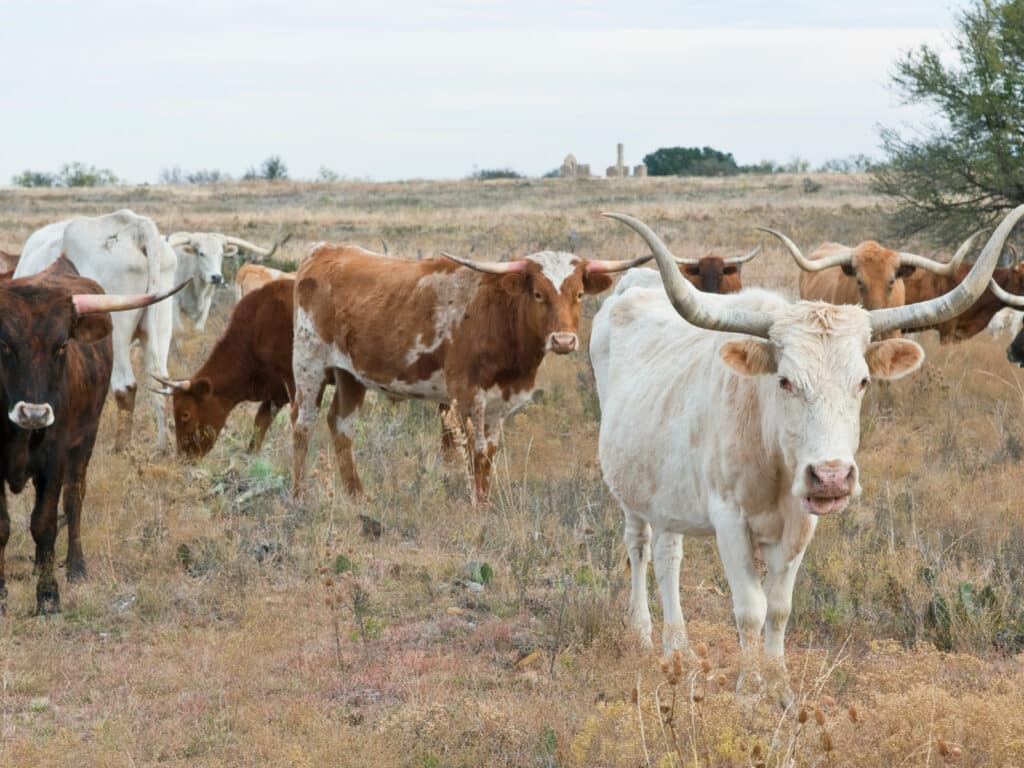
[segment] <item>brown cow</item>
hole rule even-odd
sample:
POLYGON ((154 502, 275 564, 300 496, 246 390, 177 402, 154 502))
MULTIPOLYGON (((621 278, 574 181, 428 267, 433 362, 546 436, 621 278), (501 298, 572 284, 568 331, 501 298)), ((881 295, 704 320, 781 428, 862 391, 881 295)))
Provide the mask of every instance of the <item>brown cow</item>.
POLYGON ((240 267, 235 276, 236 291, 239 301, 248 294, 273 281, 286 278, 293 278, 295 274, 253 263, 246 263, 240 267))
POLYGON ((281 279, 269 283, 245 296, 232 311, 227 328, 214 347, 206 361, 190 380, 161 382, 166 388, 157 391, 173 396, 176 444, 179 454, 195 457, 204 455, 211 450, 231 411, 242 401, 260 402, 249 450, 258 452, 277 411, 291 400, 290 395, 294 390, 292 371, 292 328, 294 279, 281 279))
POLYGON ((742 265, 757 256, 762 246, 758 246, 744 256, 725 258, 710 256, 698 258, 676 258, 681 274, 701 292, 726 294, 739 292, 742 288, 741 269, 742 265))
POLYGON ((131 296, 104 295, 98 283, 80 276, 71 262, 62 257, 44 271, 28 277, 0 282, 0 438, 0 614, 6 597, 4 554, 11 530, 3 484, 17 495, 32 480, 36 494, 30 525, 36 547, 35 566, 39 576, 36 593, 38 613, 45 614, 60 611, 59 591, 54 571, 58 503, 63 490, 63 506, 68 525, 67 576, 70 581, 86 578, 86 568, 80 540, 81 509, 86 487, 86 475, 112 370, 111 318, 108 312, 141 308, 168 297, 175 291, 131 296))
POLYGON ((539 366, 548 350, 562 355, 575 350, 583 295, 606 291, 612 284, 611 272, 622 271, 650 259, 650 255, 622 263, 590 260, 566 253, 545 251, 509 263, 479 263, 454 257, 417 261, 386 257, 357 247, 318 244, 300 266, 296 278, 293 363, 296 391, 292 413, 294 449, 293 483, 296 496, 302 492, 309 435, 317 417, 316 396, 324 383, 333 380, 335 391, 328 418, 342 479, 350 493, 360 493, 361 485, 352 455, 355 415, 368 387, 397 398, 421 398, 461 406, 472 439, 474 478, 478 502, 488 496, 492 458, 498 446, 504 415, 530 398, 539 366))
MULTIPOLYGON (((1011 268, 998 267, 994 270, 992 280, 995 286, 990 285, 976 302, 967 311, 935 328, 939 332, 941 344, 968 339, 984 330, 997 312, 1006 307, 1020 308, 1019 302, 1014 299, 1024 300, 1024 265, 1019 264, 1011 268)), ((959 264, 953 276, 922 274, 906 281, 906 298, 908 304, 927 300, 946 293, 963 280, 972 265, 959 264)))
MULTIPOLYGON (((874 241, 865 241, 853 248, 837 243, 825 243, 806 258, 789 238, 771 229, 758 227, 782 240, 802 271, 799 280, 800 299, 825 301, 834 304, 858 304, 869 310, 901 306, 912 301, 906 297, 905 281, 919 268, 935 274, 951 275, 967 253, 976 234, 968 239, 949 263, 943 263, 913 254, 886 248, 874 241)), ((893 331, 889 335, 897 335, 899 331, 893 331)))

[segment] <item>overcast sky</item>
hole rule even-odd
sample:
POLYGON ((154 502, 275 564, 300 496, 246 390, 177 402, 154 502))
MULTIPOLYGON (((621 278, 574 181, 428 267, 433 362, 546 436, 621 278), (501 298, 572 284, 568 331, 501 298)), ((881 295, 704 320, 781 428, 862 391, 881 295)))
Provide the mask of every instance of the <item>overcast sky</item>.
POLYGON ((815 163, 854 153, 878 154, 877 125, 919 124, 926 114, 901 106, 887 79, 900 52, 925 44, 946 48, 956 11, 965 0, 863 0, 839 4, 810 0, 633 0, 629 2, 562 0, 395 2, 303 0, 249 2, 0 0, 0 91, 4 108, 0 131, 0 185, 21 169, 56 170, 64 161, 79 160, 107 168, 132 181, 155 181, 162 167, 216 168, 238 175, 270 154, 281 154, 293 177, 313 177, 323 165, 344 176, 378 179, 463 177, 478 168, 510 167, 534 175, 556 168, 568 151, 600 173, 615 160, 615 142, 625 141, 627 164, 660 146, 709 145, 732 152, 740 163, 804 156, 815 163))

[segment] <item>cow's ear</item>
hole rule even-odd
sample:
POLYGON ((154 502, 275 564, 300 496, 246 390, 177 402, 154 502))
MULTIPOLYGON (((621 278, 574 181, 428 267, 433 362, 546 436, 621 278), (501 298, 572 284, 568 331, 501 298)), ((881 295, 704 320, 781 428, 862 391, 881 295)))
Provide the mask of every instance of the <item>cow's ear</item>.
POLYGON ((921 366, 924 360, 925 354, 921 346, 917 343, 908 339, 897 338, 876 342, 869 344, 865 354, 865 358, 872 377, 881 380, 889 380, 901 378, 914 372, 921 366))
POLYGON ((910 277, 915 271, 916 267, 912 265, 903 265, 901 264, 896 273, 896 277, 900 279, 904 279, 910 277))
POLYGON ((844 274, 849 277, 855 277, 855 268, 851 264, 845 263, 840 266, 844 274))
POLYGON ((109 313, 98 313, 78 316, 73 320, 71 337, 80 343, 87 344, 98 342, 111 334, 112 330, 112 322, 109 313))
POLYGON ((212 391, 212 382, 207 378, 203 377, 192 381, 191 382, 188 392, 197 398, 203 398, 209 395, 212 391))
POLYGON ((721 358, 726 365, 740 375, 749 376, 772 374, 777 371, 777 365, 774 350, 770 342, 761 340, 747 339, 727 342, 722 345, 719 352, 721 358))
POLYGON ((526 290, 526 276, 522 273, 508 273, 501 278, 500 285, 507 293, 513 296, 517 296, 523 294, 526 290))
POLYGON ((597 272, 585 272, 583 280, 584 289, 585 293, 592 295, 599 294, 609 289, 613 283, 613 279, 611 275, 597 272))

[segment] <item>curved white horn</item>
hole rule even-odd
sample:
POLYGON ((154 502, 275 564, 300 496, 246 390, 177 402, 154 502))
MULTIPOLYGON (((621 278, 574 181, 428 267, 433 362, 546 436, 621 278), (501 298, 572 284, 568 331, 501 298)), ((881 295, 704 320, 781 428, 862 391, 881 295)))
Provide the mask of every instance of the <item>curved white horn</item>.
POLYGON ((276 248, 270 249, 266 249, 244 240, 240 238, 224 235, 223 236, 226 244, 235 245, 240 249, 252 252, 265 257, 271 255, 276 248))
POLYGON ((1024 295, 1020 295, 1011 293, 1002 288, 994 278, 990 280, 988 288, 1002 302, 1008 306, 1020 309, 1024 309, 1024 295))
POLYGON ((178 232, 168 236, 167 239, 168 244, 173 248, 182 245, 189 244, 191 241, 191 233, 178 232))
POLYGON ((939 262, 933 259, 905 252, 900 252, 900 264, 912 266, 924 269, 935 274, 952 277, 970 250, 976 238, 986 230, 982 229, 969 236, 959 247, 949 262, 939 262))
POLYGON ((586 271, 589 273, 613 273, 627 270, 645 263, 654 258, 653 254, 648 254, 627 261, 586 259, 586 271))
POLYGON ((166 299, 181 290, 191 282, 190 278, 174 288, 165 292, 128 295, 110 294, 76 294, 71 297, 78 316, 95 313, 122 311, 146 307, 166 299))
POLYGON ((761 250, 761 244, 758 244, 755 248, 745 255, 737 257, 732 257, 724 260, 724 263, 730 265, 739 265, 748 262, 757 256, 761 250))
POLYGON ((507 262, 479 262, 452 255, 442 251, 440 255, 461 265, 480 272, 499 275, 523 272, 527 268, 528 260, 523 259, 507 262))
POLYGON ((872 330, 877 335, 896 329, 911 330, 937 325, 959 315, 975 303, 988 285, 1006 240, 1024 214, 1024 205, 1020 205, 1011 211, 998 226, 983 249, 977 261, 965 277, 953 290, 943 295, 921 303, 870 311, 872 330))
POLYGON ((604 216, 618 220, 636 231, 648 244, 658 265, 664 287, 671 302, 680 316, 693 325, 709 330, 743 333, 767 339, 773 320, 768 313, 737 309, 725 309, 717 307, 713 301, 706 300, 702 294, 681 276, 674 258, 668 248, 648 226, 641 221, 625 214, 604 212, 604 216))
POLYGON ((175 380, 162 378, 154 374, 150 374, 151 378, 161 384, 172 392, 185 392, 189 390, 191 383, 191 379, 175 380))
POLYGON ((848 248, 826 257, 812 260, 806 258, 792 240, 777 230, 760 226, 755 228, 778 238, 787 248, 800 268, 809 272, 816 272, 826 269, 851 264, 853 249, 848 248))

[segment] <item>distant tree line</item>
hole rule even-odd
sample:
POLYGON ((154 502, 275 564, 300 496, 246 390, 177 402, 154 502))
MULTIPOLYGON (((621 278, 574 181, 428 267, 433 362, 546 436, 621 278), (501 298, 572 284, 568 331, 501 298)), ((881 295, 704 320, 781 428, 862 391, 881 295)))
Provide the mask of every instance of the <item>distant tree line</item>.
MULTIPOLYGON (((782 164, 769 160, 763 160, 754 164, 744 165, 738 164, 732 154, 710 147, 677 147, 661 148, 645 156, 643 160, 650 176, 731 176, 741 174, 805 173, 811 170, 811 163, 805 159, 796 157, 782 164)), ((873 161, 864 154, 829 160, 814 170, 818 172, 847 173, 863 173, 873 167, 873 161)))
POLYGON ((102 169, 80 162, 72 162, 64 164, 58 172, 54 173, 26 170, 12 178, 12 183, 17 186, 26 187, 92 187, 117 185, 118 177, 108 169, 102 169))

